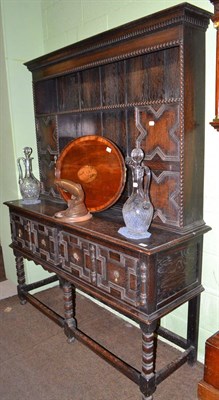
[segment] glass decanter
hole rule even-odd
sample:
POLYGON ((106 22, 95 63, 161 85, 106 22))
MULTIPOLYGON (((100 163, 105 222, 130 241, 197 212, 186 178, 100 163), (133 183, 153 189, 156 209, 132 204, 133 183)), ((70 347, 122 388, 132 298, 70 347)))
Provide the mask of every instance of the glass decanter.
POLYGON ((32 162, 33 158, 31 156, 32 152, 32 148, 30 147, 26 147, 23 149, 25 157, 21 157, 17 159, 18 168, 19 174, 19 183, 20 191, 22 198, 22 203, 25 204, 35 204, 40 203, 39 197, 40 193, 40 183, 37 179, 33 174, 32 169, 32 162), (24 174, 21 165, 21 161, 23 161, 24 169, 24 174))
POLYGON ((131 153, 131 161, 127 163, 131 167, 132 173, 132 178, 133 182, 132 193, 131 195, 124 204, 122 211, 123 217, 126 227, 120 228, 119 233, 126 237, 134 239, 140 239, 146 238, 150 236, 148 229, 151 223, 153 215, 153 207, 150 200, 149 193, 149 188, 151 177, 151 173, 149 168, 142 163, 144 156, 144 151, 140 148, 134 148, 131 153))

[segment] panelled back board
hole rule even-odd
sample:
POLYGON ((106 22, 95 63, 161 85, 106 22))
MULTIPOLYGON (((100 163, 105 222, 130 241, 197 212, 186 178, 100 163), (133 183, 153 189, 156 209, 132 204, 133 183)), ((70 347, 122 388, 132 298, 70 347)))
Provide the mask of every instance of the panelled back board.
MULTIPOLYGON (((56 160, 64 146, 74 139, 83 135, 101 135, 113 141, 119 148, 125 158, 129 158, 136 140, 140 133, 135 118, 136 107, 140 112, 140 124, 147 132, 146 139, 141 143, 145 154, 145 162, 152 170, 152 179, 150 192, 154 210, 153 225, 170 230, 182 233, 196 229, 203 225, 203 169, 204 147, 205 34, 209 21, 210 13, 186 3, 180 5, 146 17, 90 38, 26 63, 27 68, 32 72, 40 175, 43 186, 42 197, 61 201, 60 195, 54 184, 54 173, 56 160)), ((132 190, 129 170, 124 192, 116 204, 106 212, 111 218, 118 218, 121 214, 122 205, 132 190)))

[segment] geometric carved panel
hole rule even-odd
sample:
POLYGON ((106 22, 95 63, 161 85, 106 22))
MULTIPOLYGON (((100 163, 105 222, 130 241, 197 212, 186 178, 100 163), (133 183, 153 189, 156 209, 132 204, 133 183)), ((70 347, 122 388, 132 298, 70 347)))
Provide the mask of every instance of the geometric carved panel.
POLYGON ((10 215, 11 220, 12 238, 13 243, 16 247, 21 248, 26 250, 35 256, 39 257, 40 260, 43 260, 57 264, 58 263, 57 242, 57 229, 22 217, 22 216, 12 213, 10 215))
POLYGON ((91 283, 93 279, 92 271, 93 253, 93 248, 88 241, 83 240, 78 237, 62 231, 59 234, 59 258, 61 265, 63 269, 69 272, 74 276, 78 277, 87 282, 91 283))
POLYGON ((59 255, 62 268, 77 277, 98 287, 117 298, 135 306, 139 306, 139 284, 138 279, 140 279, 138 274, 139 268, 139 264, 138 259, 105 247, 99 245, 62 231, 59 234, 59 255))
POLYGON ((134 258, 125 254, 114 251, 112 251, 108 248, 102 246, 96 245, 96 258, 99 262, 98 261, 97 280, 97 286, 103 290, 122 300, 135 306, 139 306, 139 287, 138 283, 139 273, 139 263, 137 258, 134 258))
MULTIPOLYGON (((159 104, 149 105, 142 107, 138 107, 139 113, 139 124, 145 129, 147 133, 146 137, 142 143, 143 148, 145 152, 145 161, 153 160, 157 155, 162 161, 169 162, 180 162, 180 131, 179 108, 179 104, 159 104)), ((138 122, 136 126, 138 127, 138 122)))
POLYGON ((182 207, 181 190, 182 192, 180 157, 182 144, 181 143, 181 130, 179 114, 179 99, 174 99, 171 103, 159 104, 159 102, 136 108, 136 127, 141 133, 138 140, 143 137, 141 145, 145 153, 144 161, 149 167, 152 173, 152 177, 150 189, 151 200, 154 207, 154 211, 153 222, 158 224, 171 226, 179 228, 181 225, 182 207))
POLYGON ((39 257, 40 259, 48 262, 52 262, 56 264, 58 263, 57 240, 57 230, 56 228, 41 224, 37 222, 31 221, 31 233, 32 251, 34 255, 39 257))
POLYGON ((11 230, 12 234, 12 238, 13 244, 18 247, 27 250, 31 250, 31 246, 30 225, 30 221, 23 217, 15 214, 14 213, 10 213, 11 230))
POLYGON ((180 226, 180 195, 179 176, 179 172, 167 171, 162 171, 158 176, 152 173, 152 180, 150 190, 151 200, 155 209, 153 221, 156 222, 160 221, 165 224, 168 224, 174 226, 180 226))

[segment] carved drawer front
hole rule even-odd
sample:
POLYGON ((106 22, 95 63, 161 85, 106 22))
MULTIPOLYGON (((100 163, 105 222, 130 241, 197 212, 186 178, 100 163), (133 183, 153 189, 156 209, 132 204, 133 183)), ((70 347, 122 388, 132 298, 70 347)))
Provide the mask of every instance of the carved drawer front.
POLYGON ((59 254, 62 268, 78 278, 79 278, 94 285, 113 296, 134 306, 138 306, 140 297, 139 284, 140 277, 138 273, 139 271, 139 264, 138 259, 115 251, 103 246, 85 240, 64 232, 60 232, 59 237, 59 246, 60 244, 59 254))
POLYGON ((30 225, 30 221, 22 216, 11 213, 10 216, 11 227, 12 241, 15 246, 26 250, 31 250, 31 242, 30 225))
POLYGON ((61 231, 59 234, 59 256, 62 268, 70 273, 75 276, 81 278, 85 281, 91 283, 96 283, 95 260, 95 250, 94 246, 87 241, 81 239, 76 236, 61 231))
POLYGON ((140 279, 139 270, 139 264, 138 259, 102 246, 97 246, 97 258, 99 261, 98 265, 97 278, 97 286, 103 290, 124 301, 136 307, 139 305, 140 293, 139 289, 140 285, 138 283, 140 279))
POLYGON ((59 260, 58 253, 58 236, 56 228, 41 224, 32 220, 31 225, 31 235, 32 251, 34 255, 38 257, 42 260, 53 263, 58 264, 59 260))
POLYGON ((52 227, 47 226, 12 213, 11 216, 11 221, 12 239, 15 246, 25 250, 27 250, 42 260, 49 262, 58 263, 57 229, 52 227))

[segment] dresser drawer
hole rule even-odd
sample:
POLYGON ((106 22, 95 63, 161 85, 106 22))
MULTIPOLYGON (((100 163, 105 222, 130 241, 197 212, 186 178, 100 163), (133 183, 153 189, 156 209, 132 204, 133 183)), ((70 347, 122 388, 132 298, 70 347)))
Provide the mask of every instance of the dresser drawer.
POLYGON ((139 289, 140 287, 140 283, 139 264, 138 259, 105 247, 101 246, 97 246, 96 250, 97 252, 97 259, 100 260, 97 276, 97 286, 102 289, 102 290, 111 294, 115 297, 133 305, 134 306, 139 306, 140 293, 139 289))
POLYGON ((32 251, 34 255, 38 257, 42 260, 56 264, 60 263, 59 262, 58 251, 58 233, 57 229, 51 226, 45 225, 35 221, 31 221, 31 237, 32 251))
POLYGON ((109 248, 62 231, 59 234, 59 255, 62 269, 71 273, 71 275, 76 277, 97 287, 103 291, 134 306, 139 306, 140 290, 140 283, 139 264, 138 259, 116 251, 109 248))
POLYGON ((20 215, 17 215, 11 212, 10 217, 12 240, 13 245, 18 248, 30 251, 31 249, 31 243, 30 224, 30 220, 20 215))
POLYGON ((11 222, 12 240, 14 248, 15 247, 29 252, 33 255, 41 260, 58 264, 58 236, 57 229, 51 226, 45 225, 38 222, 13 213, 10 214, 11 222))

